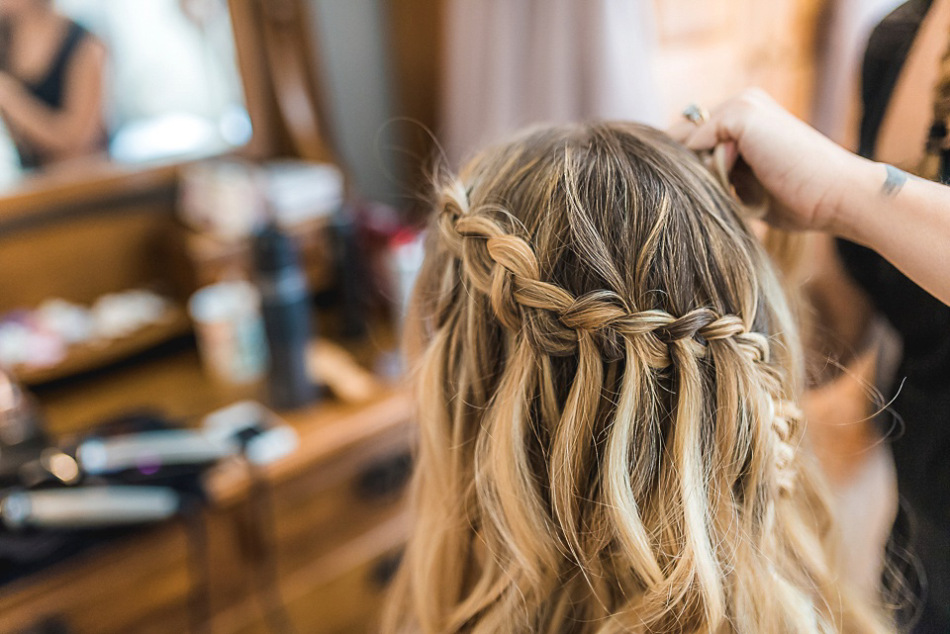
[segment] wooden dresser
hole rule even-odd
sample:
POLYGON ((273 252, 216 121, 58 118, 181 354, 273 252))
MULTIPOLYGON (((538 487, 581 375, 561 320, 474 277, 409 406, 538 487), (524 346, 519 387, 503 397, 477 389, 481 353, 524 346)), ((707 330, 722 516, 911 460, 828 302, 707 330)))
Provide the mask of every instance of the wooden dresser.
MULTIPOLYGON (((299 432, 300 444, 296 452, 252 475, 241 462, 221 464, 205 480, 213 501, 196 515, 155 526, 68 559, 42 572, 0 587, 0 632, 132 633, 137 632, 375 632, 382 591, 395 568, 408 526, 402 495, 409 471, 412 434, 410 399, 402 388, 387 387, 365 404, 344 404, 330 400, 283 416, 299 432), (45 622, 48 629, 32 629, 45 622)), ((193 347, 180 349, 39 392, 53 432, 66 433, 131 406, 159 408, 172 417, 190 417, 209 411, 225 400, 204 381, 193 347)))

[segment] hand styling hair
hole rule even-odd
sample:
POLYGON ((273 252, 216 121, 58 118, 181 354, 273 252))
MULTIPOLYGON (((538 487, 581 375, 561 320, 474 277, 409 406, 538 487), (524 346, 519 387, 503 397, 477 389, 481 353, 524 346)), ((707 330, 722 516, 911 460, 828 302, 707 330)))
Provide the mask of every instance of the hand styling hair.
POLYGON ((445 178, 407 328, 418 349, 417 387, 420 440, 412 501, 415 524, 388 604, 387 630, 427 632, 887 632, 885 621, 843 590, 829 550, 833 528, 822 489, 802 449, 800 344, 787 302, 768 258, 738 216, 735 202, 693 155, 655 130, 634 124, 597 124, 536 129, 477 156, 457 179, 445 178))

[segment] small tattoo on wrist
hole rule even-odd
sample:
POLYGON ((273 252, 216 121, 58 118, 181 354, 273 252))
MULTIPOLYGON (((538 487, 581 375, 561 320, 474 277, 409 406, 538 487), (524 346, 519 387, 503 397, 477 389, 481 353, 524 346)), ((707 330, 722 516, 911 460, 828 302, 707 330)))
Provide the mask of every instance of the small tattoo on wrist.
POLYGON ((881 193, 886 197, 893 197, 897 195, 909 179, 909 174, 889 164, 884 164, 886 171, 886 178, 881 189, 881 193))

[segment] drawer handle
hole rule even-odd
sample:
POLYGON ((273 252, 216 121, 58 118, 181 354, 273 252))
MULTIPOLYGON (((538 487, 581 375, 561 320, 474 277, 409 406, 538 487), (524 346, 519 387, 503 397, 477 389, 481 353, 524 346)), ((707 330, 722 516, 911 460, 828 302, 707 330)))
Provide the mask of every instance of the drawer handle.
POLYGON ((412 462, 411 454, 407 451, 383 459, 372 464, 359 475, 356 481, 356 493, 359 498, 365 501, 378 501, 393 497, 403 489, 411 474, 412 462))
POLYGON ((382 557, 374 564, 370 572, 370 582, 378 589, 383 589, 388 585, 395 575, 400 565, 403 553, 401 549, 399 551, 382 557))

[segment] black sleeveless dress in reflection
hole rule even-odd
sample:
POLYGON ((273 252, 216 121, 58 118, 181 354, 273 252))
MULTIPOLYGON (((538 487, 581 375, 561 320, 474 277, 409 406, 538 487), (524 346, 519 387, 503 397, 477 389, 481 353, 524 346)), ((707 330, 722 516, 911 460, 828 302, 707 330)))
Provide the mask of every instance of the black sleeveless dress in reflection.
MULTIPOLYGON (((849 273, 868 294, 878 311, 884 315, 903 339, 903 357, 896 376, 895 389, 903 379, 903 387, 891 407, 901 419, 885 421, 891 436, 902 507, 892 533, 891 555, 898 566, 902 563, 904 546, 916 554, 923 573, 918 581, 924 602, 913 634, 950 634, 950 308, 927 293, 878 254, 858 245, 839 239, 837 248, 849 273)), ((931 0, 909 0, 885 18, 872 32, 865 54, 862 71, 862 116, 859 153, 873 159, 877 138, 894 88, 931 0)), ((950 163, 944 155, 940 178, 947 179, 950 163)))
MULTIPOLYGON (((90 35, 88 31, 76 22, 70 21, 66 33, 47 71, 42 78, 34 82, 20 80, 21 84, 38 100, 54 109, 62 109, 65 98, 65 89, 69 67, 81 42, 90 35)), ((45 156, 43 151, 18 135, 14 135, 14 142, 19 155, 21 166, 25 169, 41 167, 49 162, 49 157, 45 156)), ((1 24, 0 29, 0 69, 19 79, 10 69, 9 54, 10 24, 1 24)))

